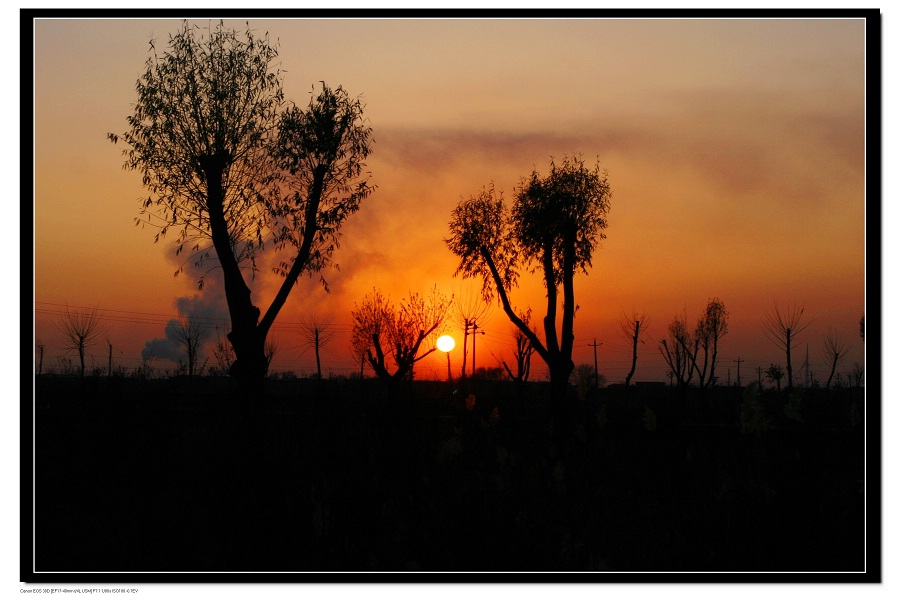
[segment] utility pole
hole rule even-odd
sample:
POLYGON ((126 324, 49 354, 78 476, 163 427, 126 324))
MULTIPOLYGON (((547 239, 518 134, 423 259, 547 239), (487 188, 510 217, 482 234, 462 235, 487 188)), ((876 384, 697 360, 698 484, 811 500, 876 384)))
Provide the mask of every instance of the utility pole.
POLYGON ((108 376, 111 377, 112 375, 112 346, 111 342, 108 341, 109 352, 108 359, 108 376))
POLYGON ((477 324, 477 320, 472 320, 472 377, 475 378, 476 364, 476 334, 480 333, 480 334, 484 335, 486 333, 483 331, 478 331, 479 328, 477 324))
POLYGON ((587 346, 593 347, 594 351, 595 373, 595 383, 597 388, 599 389, 599 376, 598 365, 597 348, 602 345, 602 343, 598 344, 595 337, 592 343, 587 346))
POLYGON ((760 389, 762 388, 761 381, 761 379, 762 367, 757 367, 758 375, 758 384, 760 389))
POLYGON ((737 362, 737 384, 736 382, 737 387, 741 387, 740 370, 740 363, 745 361, 739 357, 732 362, 737 362))

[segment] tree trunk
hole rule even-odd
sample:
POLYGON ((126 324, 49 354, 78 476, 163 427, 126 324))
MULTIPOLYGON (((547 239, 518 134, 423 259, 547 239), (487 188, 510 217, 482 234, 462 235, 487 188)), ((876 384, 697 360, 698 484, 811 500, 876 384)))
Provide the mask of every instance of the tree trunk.
POLYGON ((787 386, 788 390, 792 390, 793 388, 792 367, 791 360, 791 330, 789 327, 786 331, 786 360, 787 382, 787 386))
POLYGON ((639 338, 640 325, 640 321, 635 321, 635 326, 633 340, 633 352, 632 363, 631 368, 626 378, 626 386, 629 386, 636 369, 637 354, 637 350, 639 338))
POLYGON ((231 322, 232 331, 226 334, 237 357, 228 371, 246 392, 260 392, 264 384, 267 364, 265 353, 265 335, 260 333, 258 326, 260 311, 251 301, 250 289, 246 285, 233 251, 227 222, 224 215, 224 191, 222 185, 223 174, 227 166, 228 156, 222 154, 206 157, 202 163, 207 182, 208 206, 212 241, 222 268, 225 291, 231 322))

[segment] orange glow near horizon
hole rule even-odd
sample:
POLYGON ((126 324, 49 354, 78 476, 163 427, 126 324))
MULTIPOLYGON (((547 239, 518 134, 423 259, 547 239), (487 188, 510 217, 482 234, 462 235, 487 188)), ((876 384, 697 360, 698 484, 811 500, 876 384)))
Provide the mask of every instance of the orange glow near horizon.
MULTIPOLYGON (((860 20, 432 20, 285 20, 251 21, 251 27, 278 39, 287 99, 305 106, 311 86, 321 80, 363 96, 375 143, 367 166, 378 189, 346 223, 335 260, 341 268, 322 272, 330 291, 324 291, 317 274, 301 278, 273 327, 274 371, 314 372, 315 358, 301 343, 302 326, 314 321, 334 334, 321 355, 324 373, 349 377, 361 368, 349 350, 350 310, 375 287, 395 300, 434 288, 456 299, 479 296, 482 282, 452 277, 458 263, 444 243, 453 206, 492 182, 510 203, 519 180, 535 169, 545 174, 551 158, 578 152, 607 170, 612 194, 606 239, 596 250, 589 273, 576 275, 575 364, 593 364, 592 340, 597 339, 600 370, 611 384, 625 379, 632 346, 621 334, 620 320, 635 312, 649 315, 648 338, 640 347, 635 381, 667 379, 657 344, 676 315, 694 325, 709 298, 721 298, 730 314, 729 332, 722 342, 718 374, 734 379, 739 363, 743 379, 785 359, 763 333, 762 321, 773 305, 803 304, 812 321, 805 340, 793 353, 797 373, 807 353, 814 373, 826 369, 820 350, 825 333, 833 329, 850 348, 840 370, 865 361, 858 320, 866 311, 865 22, 860 20)), ((211 326, 227 327, 222 290, 214 272, 203 291, 196 289, 197 269, 172 277, 179 265, 170 240, 153 245, 154 230, 133 226, 141 198, 147 198, 138 173, 123 171, 122 145, 108 143, 106 132, 123 132, 135 101, 134 83, 143 71, 152 34, 161 49, 178 20, 39 20, 35 27, 34 253, 35 337, 45 348, 43 369, 59 368, 66 355, 53 322, 63 307, 100 307, 108 340, 89 350, 96 366, 106 366, 107 343, 113 344, 115 364, 134 368, 147 356, 156 368, 174 370, 178 356, 165 357, 165 323, 192 310, 211 326)), ((513 359, 513 326, 495 300, 476 340, 475 366, 495 368, 513 359)), ((448 358, 457 377, 465 350, 470 373, 473 342, 452 319, 446 327, 456 346, 417 364, 416 377, 445 379, 448 358)), ((540 324, 547 300, 540 277, 524 268, 511 300, 518 310, 531 306, 533 323, 540 324)), ((264 254, 250 283, 255 303, 265 312, 279 283, 271 256, 264 254)), ((534 380, 545 376, 539 357, 533 357, 534 380)))

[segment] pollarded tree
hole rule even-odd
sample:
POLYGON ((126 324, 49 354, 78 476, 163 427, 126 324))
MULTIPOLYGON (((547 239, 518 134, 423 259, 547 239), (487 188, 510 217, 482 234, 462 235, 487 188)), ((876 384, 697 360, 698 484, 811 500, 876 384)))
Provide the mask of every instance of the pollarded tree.
POLYGON ((188 375, 191 379, 195 372, 195 368, 203 345, 209 338, 209 332, 205 325, 198 319, 191 316, 179 318, 176 322, 172 332, 175 341, 186 353, 188 361, 188 375))
POLYGON ((623 317, 620 323, 622 334, 628 341, 632 343, 632 362, 630 370, 625 381, 626 386, 629 386, 636 369, 638 343, 644 343, 646 339, 646 335, 648 319, 646 315, 633 312, 630 317, 623 314, 623 317))
POLYGON ((65 349, 75 351, 79 354, 80 366, 80 376, 84 378, 85 366, 85 354, 87 347, 97 341, 102 335, 101 319, 102 315, 96 307, 92 309, 83 311, 79 310, 71 310, 66 306, 63 313, 57 320, 57 328, 63 336, 66 344, 65 349))
POLYGON ((786 354, 786 361, 787 387, 790 391, 793 387, 792 350, 802 341, 801 335, 811 323, 804 318, 804 306, 791 306, 785 310, 779 309, 777 303, 773 305, 773 311, 766 313, 764 324, 766 336, 786 354))
POLYGON ((699 319, 695 332, 695 338, 699 348, 703 350, 703 365, 701 370, 698 363, 700 357, 695 354, 694 366, 698 373, 701 387, 714 385, 716 381, 715 370, 718 360, 718 349, 720 340, 728 333, 728 320, 729 314, 720 298, 709 300, 704 312, 699 319))
POLYGON ((573 360, 575 301, 574 279, 576 272, 587 273, 595 247, 604 238, 611 192, 606 173, 600 170, 599 165, 588 167, 580 156, 565 156, 560 164, 551 161, 549 174, 542 177, 536 170, 519 184, 512 208, 507 209, 502 196, 492 186, 460 202, 453 212, 447 245, 461 259, 455 274, 482 279, 484 299, 489 300, 496 294, 508 318, 528 339, 535 351, 549 367, 552 394, 555 399, 564 400, 569 377, 575 366, 573 360), (544 341, 515 313, 510 297, 522 267, 541 274, 547 293, 546 313, 543 319, 544 341), (562 314, 558 324, 560 291, 562 295, 562 314))
POLYGON ((125 167, 142 173, 144 185, 150 192, 136 221, 158 226, 157 242, 171 228, 177 230, 176 255, 186 250, 199 265, 214 253, 222 272, 232 329, 227 335, 236 355, 229 372, 249 389, 261 387, 266 371, 265 343, 268 332, 301 273, 318 271, 329 263, 342 224, 372 190, 362 172, 369 149, 370 130, 362 117, 362 105, 339 87, 335 91, 324 85, 305 110, 293 106, 285 110, 280 73, 273 65, 278 53, 266 37, 258 38, 249 28, 242 36, 221 23, 204 35, 186 22, 170 39, 169 50, 160 56, 151 41, 152 54, 137 85, 138 98, 133 115, 127 119, 131 129, 122 135, 108 134, 113 143, 121 139, 127 144, 125 167), (257 271, 256 257, 268 239, 283 254, 275 271, 285 278, 265 314, 254 304, 243 270, 257 271))
POLYGON ((698 345, 693 336, 688 329, 685 320, 676 317, 667 329, 668 337, 660 340, 660 352, 665 360, 671 374, 676 380, 677 385, 682 388, 690 384, 694 371, 694 358, 698 345))
POLYGON ((301 341, 305 351, 310 348, 314 349, 317 371, 317 378, 322 379, 322 373, 320 355, 320 350, 332 341, 336 333, 331 326, 320 323, 316 319, 301 325, 301 341))
MULTIPOLYGON (((829 389, 836 372, 838 364, 842 358, 844 358, 848 352, 845 342, 837 334, 832 331, 827 334, 824 341, 821 349, 823 356, 831 365, 831 370, 826 385, 826 389, 829 389)), ((848 377, 848 384, 851 382, 848 377)))
POLYGON ((396 306, 377 289, 363 299, 352 312, 352 347, 357 358, 363 358, 370 364, 377 375, 388 387, 390 393, 394 394, 399 391, 401 382, 412 380, 414 365, 436 350, 436 340, 443 331, 443 326, 452 302, 435 288, 426 299, 415 292, 396 306))

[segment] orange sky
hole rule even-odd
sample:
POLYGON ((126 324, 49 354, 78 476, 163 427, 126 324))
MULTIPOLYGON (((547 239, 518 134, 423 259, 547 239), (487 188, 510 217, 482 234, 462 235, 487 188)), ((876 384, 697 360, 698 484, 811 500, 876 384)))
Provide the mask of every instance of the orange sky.
MULTIPOLYGON (((663 380, 666 374, 656 346, 674 316, 685 312, 693 324, 708 299, 719 296, 731 313, 730 332, 721 344, 719 376, 735 378, 739 356, 744 382, 760 368, 785 359, 761 332, 763 314, 774 302, 803 304, 813 320, 808 332, 810 360, 818 378, 825 369, 819 350, 826 330, 833 327, 850 348, 841 371, 864 359, 857 321, 865 309, 865 21, 836 20, 250 20, 251 26, 279 40, 286 96, 304 106, 312 86, 321 80, 363 96, 376 142, 368 164, 378 189, 347 223, 336 259, 342 270, 324 273, 332 289, 327 296, 312 278, 295 290, 276 322, 276 370, 311 371, 312 351, 301 354, 298 326, 314 318, 339 334, 323 354, 323 369, 344 375, 354 370, 347 343, 352 305, 376 285, 397 300, 410 291, 425 292, 436 284, 444 293, 473 294, 479 285, 452 278, 457 262, 444 243, 451 210, 460 199, 492 181, 510 200, 514 185, 534 167, 545 174, 550 157, 575 152, 600 159, 613 190, 607 238, 595 255, 591 274, 576 279, 576 362, 593 364, 592 340, 598 339, 600 369, 612 383, 623 380, 631 360, 617 323, 624 312, 640 311, 650 316, 650 337, 640 351, 636 380, 663 380)), ((133 227, 142 190, 139 174, 122 170, 121 148, 106 141, 106 132, 124 132, 152 34, 163 43, 180 22, 145 20, 38 20, 35 29, 34 80, 35 113, 34 202, 36 338, 46 345, 44 367, 53 366, 63 344, 50 319, 61 305, 101 307, 117 364, 136 367, 147 341, 163 338, 166 321, 189 306, 212 311, 217 301, 214 283, 201 297, 189 277, 172 277, 177 266, 170 245, 153 243, 153 231, 133 227)), ((478 340, 478 366, 496 366, 496 358, 509 358, 510 325, 497 307, 478 340)), ((540 281, 526 279, 513 296, 515 305, 544 306, 540 281)), ((276 281, 266 275, 252 284, 257 302, 267 308, 276 281)), ((422 376, 446 376, 442 355, 421 368, 422 376)), ((97 365, 106 365, 106 342, 91 349, 97 365)), ((456 371, 461 357, 459 347, 450 356, 456 371)), ((173 365, 157 357, 154 365, 169 369, 173 365)))

